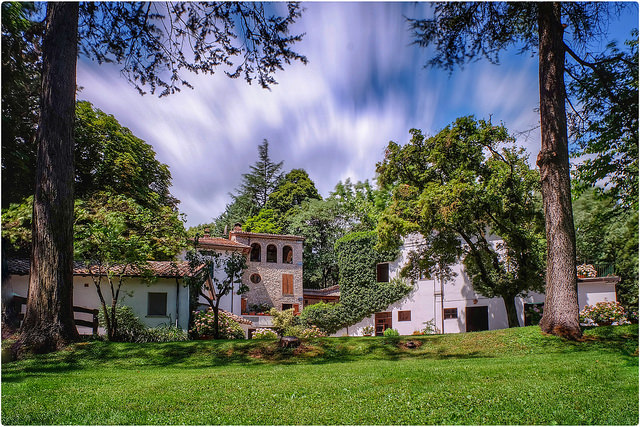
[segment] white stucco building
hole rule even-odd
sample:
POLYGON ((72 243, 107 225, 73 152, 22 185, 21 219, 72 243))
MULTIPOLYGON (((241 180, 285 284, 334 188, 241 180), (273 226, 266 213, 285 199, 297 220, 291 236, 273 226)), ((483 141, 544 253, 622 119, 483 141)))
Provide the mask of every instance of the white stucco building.
MULTIPOLYGON (((369 325, 375 327, 375 334, 381 335, 385 328, 394 328, 402 335, 410 335, 415 331, 421 331, 425 326, 424 322, 432 322, 439 332, 450 333, 508 328, 507 314, 502 298, 488 298, 474 292, 468 276, 464 273, 464 266, 460 263, 452 268, 456 274, 452 280, 444 282, 437 279, 420 279, 415 282, 413 291, 406 297, 389 306, 385 311, 377 313, 356 324, 342 330, 334 335, 362 335, 362 328, 369 325)), ((581 309, 585 306, 604 301, 616 301, 615 286, 620 277, 598 277, 578 280, 578 302, 581 309)), ((388 278, 379 276, 379 280, 389 280, 399 276, 400 270, 407 262, 409 254, 421 243, 420 235, 414 235, 405 240, 398 259, 378 265, 378 274, 388 272, 388 278)), ((530 313, 534 313, 544 302, 544 294, 531 293, 523 298, 516 298, 516 307, 520 325, 524 326, 530 323, 530 313)))

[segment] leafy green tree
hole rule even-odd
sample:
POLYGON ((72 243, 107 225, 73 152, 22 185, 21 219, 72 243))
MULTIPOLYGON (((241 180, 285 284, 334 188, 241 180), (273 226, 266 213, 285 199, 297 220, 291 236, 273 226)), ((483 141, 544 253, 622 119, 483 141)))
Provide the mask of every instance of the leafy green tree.
POLYGON ((338 276, 337 260, 335 256, 334 247, 336 241, 345 234, 346 223, 336 201, 330 200, 313 200, 303 205, 301 209, 289 219, 289 226, 288 231, 293 234, 302 236, 306 239, 303 244, 303 283, 305 288, 324 288, 337 284, 338 276))
POLYGON ((148 207, 163 206, 175 207, 178 201, 170 194, 171 174, 167 165, 156 160, 153 147, 137 137, 127 128, 119 124, 115 117, 104 113, 84 100, 76 103, 75 138, 75 199, 87 199, 97 192, 106 191, 131 197, 138 203, 148 207))
POLYGON ((541 149, 536 162, 540 169, 541 191, 544 206, 547 249, 546 291, 545 310, 540 325, 544 332, 575 339, 582 335, 578 318, 575 235, 571 205, 571 189, 568 147, 565 80, 566 54, 578 62, 582 61, 565 42, 565 33, 571 34, 571 41, 581 48, 600 34, 600 30, 612 12, 620 8, 620 4, 597 2, 539 2, 535 3, 497 2, 467 2, 463 3, 435 3, 433 19, 409 19, 420 46, 435 45, 435 54, 428 64, 451 69, 481 57, 498 64, 500 52, 513 45, 520 46, 522 52, 530 50, 538 53, 539 67, 541 149))
POLYGON ((340 180, 328 197, 329 200, 335 200, 345 215, 350 225, 350 231, 369 231, 375 229, 380 215, 388 203, 388 193, 382 190, 378 189, 372 187, 368 180, 353 184, 349 178, 343 183, 340 180))
POLYGON ((285 16, 268 16, 262 3, 153 3, 116 2, 60 3, 52 2, 46 4, 46 21, 42 47, 42 84, 39 122, 36 137, 38 152, 35 173, 32 267, 30 272, 29 299, 20 337, 15 346, 17 353, 29 348, 38 351, 50 351, 79 338, 73 322, 72 301, 73 223, 73 121, 76 85, 76 60, 79 53, 99 62, 115 62, 123 64, 123 72, 141 94, 146 86, 153 94, 158 89, 161 96, 176 92, 183 86, 192 87, 180 74, 183 70, 213 74, 218 66, 236 66, 234 71, 225 73, 234 79, 242 75, 249 83, 256 80, 263 88, 275 83, 273 73, 292 61, 307 59, 291 50, 291 46, 302 39, 300 35, 288 36, 289 27, 300 15, 299 5, 289 2, 285 16), (240 57, 239 64, 232 59, 240 57))
POLYGON ((356 232, 348 234, 338 240, 335 245, 339 268, 340 308, 344 314, 344 325, 353 324, 378 311, 386 309, 390 305, 405 296, 412 290, 412 286, 401 279, 395 279, 388 282, 376 282, 377 264, 394 260, 398 255, 397 249, 381 250, 376 249, 378 238, 374 231, 367 232, 356 232))
POLYGON ((387 202, 387 198, 384 191, 373 188, 368 181, 352 184, 348 178, 344 183, 339 182, 326 200, 311 200, 301 205, 287 220, 287 232, 305 237, 303 257, 305 268, 303 274, 303 283, 306 288, 324 288, 338 284, 339 271, 335 249, 335 244, 338 239, 353 231, 370 231, 375 229, 379 216, 387 202))
POLYGON ((579 263, 608 265, 614 267, 614 273, 622 278, 616 288, 618 301, 628 309, 632 309, 638 305, 638 215, 637 211, 629 213, 621 213, 615 199, 608 195, 600 195, 591 189, 587 189, 573 203, 576 231, 577 254, 579 263))
POLYGON ((279 222, 278 216, 273 209, 261 209, 257 215, 247 219, 243 227, 244 230, 257 233, 279 234, 282 230, 278 224, 279 222))
POLYGON ((152 280, 154 274, 147 266, 147 260, 162 260, 174 258, 185 245, 184 225, 176 212, 168 206, 151 209, 140 205, 134 200, 124 196, 107 193, 99 193, 87 201, 77 201, 74 232, 75 238, 75 259, 83 262, 88 269, 95 287, 104 313, 107 332, 109 340, 116 341, 123 339, 118 328, 117 307, 125 277, 133 271, 141 273, 148 280, 152 280), (109 307, 101 286, 104 280, 110 291, 109 307))
POLYGON ((609 193, 624 210, 638 210, 638 119, 639 115, 638 98, 638 33, 636 29, 633 34, 634 38, 626 42, 627 49, 621 52, 614 43, 610 44, 606 52, 596 56, 588 62, 582 62, 566 71, 575 78, 568 86, 568 92, 577 101, 575 110, 569 115, 570 135, 577 143, 572 155, 580 159, 575 171, 574 186, 578 192, 588 187, 595 187, 599 193, 609 193), (605 179, 606 187, 599 187, 595 185, 605 179))
POLYGON ((198 249, 198 243, 196 238, 194 249, 187 252, 186 258, 189 263, 191 271, 190 275, 185 278, 185 282, 191 289, 208 302, 214 313, 214 338, 218 340, 220 336, 219 325, 219 306, 222 298, 234 291, 235 285, 239 285, 236 293, 240 295, 248 291, 249 287, 242 282, 242 276, 247 267, 246 257, 243 253, 233 252, 229 254, 198 249))
POLYGON ((444 277, 451 273, 450 266, 462 259, 475 291, 487 297, 503 297, 510 327, 519 325, 514 299, 531 291, 544 291, 544 241, 541 211, 535 197, 539 187, 538 174, 529 168, 521 148, 499 147, 503 143, 514 143, 504 127, 465 116, 432 137, 426 139, 419 130, 411 130, 412 138, 409 144, 400 146, 392 141, 387 147, 384 160, 377 165, 380 185, 393 187, 393 199, 377 227, 384 246, 393 247, 398 238, 417 232, 424 236, 425 246, 411 255, 409 264, 402 273, 416 277, 421 270, 444 277))
MULTIPOLYGON (((76 138, 75 160, 76 166, 75 189, 75 205, 81 200, 88 201, 93 197, 102 193, 118 194, 131 199, 141 206, 154 209, 168 208, 175 210, 178 201, 170 194, 171 176, 168 166, 159 162, 152 147, 132 134, 130 130, 120 125, 114 117, 94 108, 91 104, 85 101, 81 101, 76 104, 75 134, 76 138)), ((2 212, 2 229, 4 253, 13 256, 29 256, 31 250, 33 194, 17 203, 13 203, 2 212)), ((28 179, 29 174, 20 174, 21 179, 28 179)))
POLYGON ((3 2, 2 6, 2 37, 1 41, 2 49, 2 174, 2 208, 6 208, 12 203, 16 203, 33 193, 34 174, 36 159, 35 133, 38 115, 40 86, 40 59, 39 54, 40 36, 37 25, 28 18, 35 12, 36 6, 29 2, 3 2))
POLYGON ((303 202, 315 199, 319 200, 321 197, 314 183, 310 178, 305 170, 301 169, 293 169, 283 177, 275 188, 268 196, 266 207, 274 210, 280 213, 285 218, 293 213, 293 210, 299 209, 303 202))

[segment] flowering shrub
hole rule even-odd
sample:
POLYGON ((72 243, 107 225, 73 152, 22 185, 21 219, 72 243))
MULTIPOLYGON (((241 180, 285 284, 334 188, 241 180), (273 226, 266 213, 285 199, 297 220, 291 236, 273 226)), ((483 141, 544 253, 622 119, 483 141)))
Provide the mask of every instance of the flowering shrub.
POLYGON ((597 272, 593 265, 589 264, 583 264, 577 266, 577 274, 580 276, 592 278, 590 277, 597 277, 597 272))
POLYGON ((272 330, 267 328, 259 328, 252 334, 252 339, 275 339, 278 337, 276 333, 272 330))
POLYGON ((583 326, 621 325, 630 323, 627 319, 624 308, 618 303, 613 301, 611 302, 600 302, 590 306, 586 306, 579 314, 580 322, 583 326))
POLYGON ((298 336, 300 338, 309 339, 314 338, 325 337, 326 333, 316 326, 312 326, 302 330, 298 336))
MULTIPOLYGON (((214 311, 210 308, 205 311, 197 311, 193 312, 193 327, 190 331, 197 336, 214 336, 214 311)), ((218 318, 219 330, 219 339, 240 339, 244 338, 244 333, 240 325, 228 315, 220 309, 218 318)))

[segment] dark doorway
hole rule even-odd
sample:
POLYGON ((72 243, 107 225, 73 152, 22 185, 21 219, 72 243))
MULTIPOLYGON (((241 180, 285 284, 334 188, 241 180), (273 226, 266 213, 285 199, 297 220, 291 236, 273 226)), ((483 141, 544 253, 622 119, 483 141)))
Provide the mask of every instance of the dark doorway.
POLYGON ((382 336, 385 330, 392 327, 392 312, 382 312, 380 313, 375 313, 375 336, 382 336))
POLYGON ((488 306, 474 306, 472 307, 466 307, 466 332, 488 330, 488 306))

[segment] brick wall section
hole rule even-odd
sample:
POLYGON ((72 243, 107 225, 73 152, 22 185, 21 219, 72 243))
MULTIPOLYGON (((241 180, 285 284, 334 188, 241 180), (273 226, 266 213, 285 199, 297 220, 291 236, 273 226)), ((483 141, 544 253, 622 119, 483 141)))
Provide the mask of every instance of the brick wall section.
POLYGON ((254 304, 268 304, 281 311, 283 304, 299 304, 299 309, 302 310, 303 302, 303 238, 298 236, 278 235, 232 231, 229 236, 231 240, 250 246, 255 243, 261 244, 261 262, 248 261, 248 267, 243 277, 243 282, 249 286, 250 291, 243 296, 247 298, 247 306, 249 307, 254 304), (283 274, 293 274, 293 295, 282 295, 282 289, 283 274), (267 262, 266 252, 269 244, 275 245, 277 249, 277 263, 267 262), (283 249, 286 245, 293 249, 293 262, 289 264, 283 263, 283 249), (257 284, 252 283, 250 279, 251 275, 256 273, 261 276, 261 281, 257 284))

